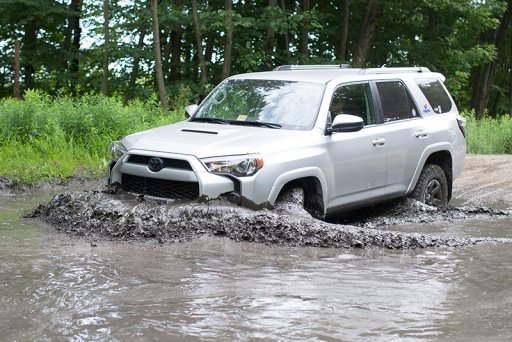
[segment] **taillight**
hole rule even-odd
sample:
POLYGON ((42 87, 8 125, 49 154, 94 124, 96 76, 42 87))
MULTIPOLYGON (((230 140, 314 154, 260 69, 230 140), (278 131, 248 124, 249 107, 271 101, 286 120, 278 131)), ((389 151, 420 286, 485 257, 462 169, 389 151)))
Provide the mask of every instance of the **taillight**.
POLYGON ((466 136, 466 119, 460 116, 458 116, 457 119, 457 121, 459 128, 461 131, 464 137, 466 136))

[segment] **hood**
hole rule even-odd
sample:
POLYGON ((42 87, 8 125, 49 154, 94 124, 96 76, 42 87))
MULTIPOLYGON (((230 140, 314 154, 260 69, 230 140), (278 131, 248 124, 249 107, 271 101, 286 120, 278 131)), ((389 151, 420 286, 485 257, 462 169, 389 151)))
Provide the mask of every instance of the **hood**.
MULTIPOLYGON (((294 137, 300 138, 304 135, 305 131, 299 131, 245 126, 214 124, 185 121, 178 123, 132 134, 123 139, 123 143, 127 149, 135 149, 193 155, 200 158, 230 155, 241 155, 251 153, 262 153, 275 150, 282 140, 288 140, 294 137)), ((291 144, 287 141, 286 145, 291 144)))

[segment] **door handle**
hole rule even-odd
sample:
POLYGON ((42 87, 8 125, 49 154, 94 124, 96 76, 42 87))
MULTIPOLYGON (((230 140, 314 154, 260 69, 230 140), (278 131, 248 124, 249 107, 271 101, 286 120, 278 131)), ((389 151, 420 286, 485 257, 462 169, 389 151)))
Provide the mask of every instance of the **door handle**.
POLYGON ((415 137, 419 139, 424 139, 428 137, 428 132, 424 130, 420 130, 415 132, 415 137))
POLYGON ((372 142, 373 146, 380 147, 382 146, 386 143, 386 139, 382 137, 381 137, 374 139, 372 142))

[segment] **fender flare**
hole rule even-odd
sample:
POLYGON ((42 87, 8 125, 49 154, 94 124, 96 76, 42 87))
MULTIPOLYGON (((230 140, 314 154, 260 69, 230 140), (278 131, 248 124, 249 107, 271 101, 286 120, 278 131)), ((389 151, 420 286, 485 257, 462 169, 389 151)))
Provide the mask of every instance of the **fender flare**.
POLYGON ((279 176, 274 183, 271 191, 268 198, 268 202, 272 205, 274 204, 283 187, 288 183, 295 180, 302 178, 310 177, 314 177, 318 179, 322 188, 322 197, 324 204, 324 208, 328 207, 327 206, 327 182, 323 172, 320 168, 316 167, 306 167, 298 169, 291 170, 284 173, 279 176))
POLYGON ((429 157, 433 154, 439 152, 447 152, 451 157, 453 154, 453 148, 452 144, 445 142, 437 143, 429 146, 424 150, 422 154, 419 162, 417 166, 413 177, 407 189, 406 193, 408 194, 412 192, 416 186, 417 182, 424 167, 429 157))

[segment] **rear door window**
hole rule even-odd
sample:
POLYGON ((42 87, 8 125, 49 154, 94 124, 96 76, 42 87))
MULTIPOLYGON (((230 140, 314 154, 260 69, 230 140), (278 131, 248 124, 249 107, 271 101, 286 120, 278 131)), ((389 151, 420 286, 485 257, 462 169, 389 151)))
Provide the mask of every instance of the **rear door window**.
POLYGON ((381 103, 384 122, 390 122, 418 117, 418 112, 414 104, 404 85, 401 81, 384 81, 375 83, 379 94, 379 98, 381 103))
POLYGON ((439 114, 444 113, 451 111, 452 107, 452 102, 449 97, 444 88, 439 80, 435 79, 416 79, 416 83, 427 99, 435 113, 439 114))

